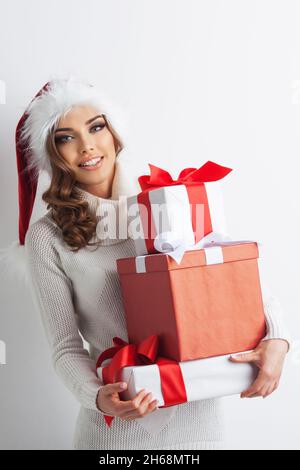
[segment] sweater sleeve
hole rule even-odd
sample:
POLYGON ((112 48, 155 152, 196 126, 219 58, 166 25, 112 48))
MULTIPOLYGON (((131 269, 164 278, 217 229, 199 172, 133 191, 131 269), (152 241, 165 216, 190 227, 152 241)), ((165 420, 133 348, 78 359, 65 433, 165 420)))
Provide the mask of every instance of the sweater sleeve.
POLYGON ((267 329, 266 335, 262 339, 262 341, 273 339, 281 339, 285 340, 288 344, 288 350, 289 352, 292 342, 292 338, 289 330, 287 326, 284 313, 280 302, 277 296, 274 295, 269 285, 266 281, 264 271, 262 268, 262 260, 259 258, 260 277, 262 293, 263 304, 266 323, 267 329))
POLYGON ((281 304, 280 305, 279 299, 270 293, 263 292, 263 298, 264 312, 266 321, 267 329, 267 334, 262 339, 262 341, 272 339, 284 339, 288 344, 288 352, 292 342, 291 335, 285 321, 281 304))
POLYGON ((97 375, 95 362, 91 358, 88 351, 84 349, 83 342, 78 330, 73 301, 72 282, 63 269, 58 251, 56 250, 54 242, 57 228, 50 223, 40 219, 29 227, 25 241, 26 256, 28 261, 29 279, 34 302, 40 314, 51 352, 52 361, 55 371, 67 387, 84 407, 101 412, 97 406, 96 401, 98 392, 103 384, 97 375))

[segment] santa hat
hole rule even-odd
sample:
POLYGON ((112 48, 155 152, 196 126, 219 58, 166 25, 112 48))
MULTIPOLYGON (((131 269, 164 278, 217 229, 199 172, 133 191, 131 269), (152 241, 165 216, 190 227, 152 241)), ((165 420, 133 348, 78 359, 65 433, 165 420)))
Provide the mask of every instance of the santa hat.
POLYGON ((27 280, 26 258, 24 246, 25 238, 30 222, 35 200, 39 175, 41 171, 45 171, 51 178, 52 174, 52 169, 46 146, 47 136, 55 124, 75 105, 91 105, 104 114, 122 140, 124 148, 118 156, 116 162, 116 166, 112 189, 112 199, 116 199, 121 195, 129 195, 136 194, 138 188, 132 180, 131 186, 129 178, 124 185, 124 167, 127 173, 131 160, 126 161, 126 151, 124 156, 124 152, 128 144, 128 118, 123 111, 110 101, 105 94, 95 87, 73 76, 66 79, 54 79, 46 83, 33 98, 18 122, 15 135, 18 178, 19 224, 19 239, 11 244, 8 248, 0 249, 0 261, 4 263, 11 273, 19 275, 23 280, 27 280))

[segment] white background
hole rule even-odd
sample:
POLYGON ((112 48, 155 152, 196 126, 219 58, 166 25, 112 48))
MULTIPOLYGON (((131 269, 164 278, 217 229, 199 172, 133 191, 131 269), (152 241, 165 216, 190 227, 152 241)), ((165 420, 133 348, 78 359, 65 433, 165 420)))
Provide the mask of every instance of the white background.
MULTIPOLYGON (((264 246, 264 269, 270 284, 280 299, 295 343, 287 359, 279 389, 266 399, 258 398, 241 400, 238 396, 224 399, 227 428, 227 449, 299 449, 299 391, 300 339, 299 254, 300 66, 300 3, 292 0, 212 0, 148 0, 32 1, 1 1, 0 19, 0 77, 2 94, 6 91, 6 103, 0 105, 0 146, 1 166, 0 181, 1 233, 0 246, 5 247, 18 237, 17 178, 14 137, 17 122, 31 99, 49 79, 74 73, 103 88, 116 103, 130 113, 132 159, 139 174, 144 172, 149 162, 166 169, 175 177, 183 167, 198 167, 209 159, 235 169, 223 182, 229 232, 241 238, 260 240, 264 246)), ((17 279, 11 280, 6 272, 1 271, 1 298, 0 339, 6 343, 7 365, 0 365, 0 449, 71 449, 71 439, 79 405, 55 374, 50 363, 50 355, 40 320, 28 291, 17 279)), ((46 209, 38 201, 32 221, 46 209)))

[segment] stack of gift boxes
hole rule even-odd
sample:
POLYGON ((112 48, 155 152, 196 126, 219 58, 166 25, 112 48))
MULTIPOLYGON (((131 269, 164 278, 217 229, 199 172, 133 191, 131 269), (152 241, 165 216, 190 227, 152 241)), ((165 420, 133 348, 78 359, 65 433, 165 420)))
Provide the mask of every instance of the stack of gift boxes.
POLYGON ((227 235, 219 180, 223 179, 232 170, 212 162, 208 162, 198 169, 188 167, 182 171, 177 180, 173 180, 169 173, 150 164, 150 174, 139 177, 141 192, 136 196, 127 198, 128 215, 132 220, 130 235, 134 240, 137 256, 117 260, 117 269, 119 274, 128 334, 128 343, 117 337, 113 338, 113 346, 100 355, 97 362, 97 372, 105 384, 124 380, 128 385, 127 390, 121 394, 123 399, 133 398, 143 388, 151 392, 161 408, 191 401, 240 393, 252 383, 258 371, 253 363, 234 363, 229 360, 229 354, 253 350, 266 333, 266 326, 257 259, 259 255, 257 242, 244 240, 234 241, 227 235))

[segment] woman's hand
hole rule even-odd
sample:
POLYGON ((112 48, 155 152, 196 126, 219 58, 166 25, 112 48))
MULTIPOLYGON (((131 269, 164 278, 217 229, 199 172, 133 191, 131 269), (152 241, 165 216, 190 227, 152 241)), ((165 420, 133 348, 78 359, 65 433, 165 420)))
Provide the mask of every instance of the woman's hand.
POLYGON ((127 384, 123 382, 118 382, 105 385, 100 388, 97 397, 97 405, 100 411, 111 416, 116 416, 123 420, 130 420, 144 417, 148 414, 157 409, 158 400, 151 401, 153 397, 151 393, 147 393, 143 388, 132 400, 124 401, 120 400, 119 394, 127 388, 127 384), (126 385, 125 389, 120 386, 124 383, 126 385))
POLYGON ((284 360, 289 347, 287 340, 278 339, 262 340, 252 352, 239 354, 234 356, 230 356, 230 360, 234 362, 253 362, 260 369, 257 377, 251 386, 246 390, 241 393, 240 397, 243 398, 245 397, 250 398, 261 396, 265 398, 278 388, 279 382, 283 367, 284 360))

